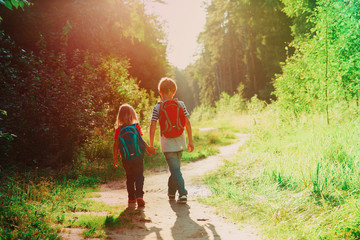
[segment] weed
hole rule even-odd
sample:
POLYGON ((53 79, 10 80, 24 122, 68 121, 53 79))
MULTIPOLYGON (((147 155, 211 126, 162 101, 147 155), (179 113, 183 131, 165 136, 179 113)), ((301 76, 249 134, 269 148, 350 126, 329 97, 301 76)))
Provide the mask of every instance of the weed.
POLYGON ((94 228, 87 229, 82 232, 82 235, 86 238, 96 238, 105 239, 106 234, 104 230, 96 228, 97 227, 92 227, 94 228))

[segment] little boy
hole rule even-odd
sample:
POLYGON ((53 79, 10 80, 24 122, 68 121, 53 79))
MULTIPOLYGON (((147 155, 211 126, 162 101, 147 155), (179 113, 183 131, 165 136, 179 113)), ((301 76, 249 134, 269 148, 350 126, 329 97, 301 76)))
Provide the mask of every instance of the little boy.
MULTIPOLYGON (((161 134, 160 138, 161 150, 164 154, 171 174, 168 180, 168 194, 169 200, 175 200, 176 190, 179 194, 178 203, 187 203, 187 191, 185 188, 185 184, 180 168, 180 164, 182 152, 186 147, 186 142, 185 131, 181 133, 181 135, 177 137, 165 137, 162 133, 163 129, 160 129, 161 134)), ((159 93, 162 99, 162 102, 157 104, 153 109, 150 127, 150 139, 149 143, 150 147, 154 147, 154 137, 157 125, 160 115, 160 109, 166 101, 173 100, 177 89, 177 85, 172 79, 168 78, 162 78, 159 83, 158 88, 159 93)), ((185 116, 185 126, 188 137, 188 141, 187 150, 191 153, 194 149, 194 145, 193 143, 191 125, 189 119, 189 114, 184 103, 176 100, 179 105, 181 106, 185 116)), ((175 121, 180 122, 178 118, 177 120, 175 121)), ((179 114, 176 115, 179 118, 179 114)))

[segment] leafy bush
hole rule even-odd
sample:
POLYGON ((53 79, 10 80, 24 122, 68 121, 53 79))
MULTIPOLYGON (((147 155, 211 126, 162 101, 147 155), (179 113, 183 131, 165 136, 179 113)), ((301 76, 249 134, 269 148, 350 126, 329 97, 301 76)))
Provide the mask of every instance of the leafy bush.
POLYGON ((241 94, 235 94, 231 96, 223 91, 219 100, 215 102, 215 106, 216 112, 219 115, 228 114, 232 114, 232 113, 244 111, 246 109, 246 105, 245 101, 242 97, 241 94))
POLYGON ((201 105, 197 107, 192 111, 191 116, 191 120, 195 122, 200 122, 206 120, 212 119, 216 114, 216 112, 214 108, 213 108, 209 105, 201 104, 201 105))
POLYGON ((0 118, 1 124, 0 131, 14 134, 18 137, 9 142, 6 138, 0 137, 3 153, 0 157, 8 163, 14 162, 43 167, 48 166, 62 167, 71 163, 77 150, 81 146, 97 132, 93 130, 104 131, 112 127, 120 104, 127 102, 135 107, 141 119, 148 120, 150 113, 149 103, 155 100, 153 95, 138 87, 136 80, 129 75, 128 71, 129 65, 127 61, 115 58, 108 58, 82 51, 76 51, 70 55, 63 52, 48 52, 44 41, 40 41, 40 55, 36 56, 19 48, 1 31, 0 40, 2 44, 0 59, 1 63, 0 72, 5 78, 0 84, 0 104, 2 109, 6 110, 7 116, 0 118))
POLYGON ((208 120, 227 115, 230 115, 234 113, 239 113, 246 110, 246 103, 242 96, 240 92, 231 96, 223 91, 219 100, 214 103, 215 107, 211 107, 210 105, 206 104, 202 104, 194 109, 191 114, 191 120, 198 122, 206 121, 208 120))

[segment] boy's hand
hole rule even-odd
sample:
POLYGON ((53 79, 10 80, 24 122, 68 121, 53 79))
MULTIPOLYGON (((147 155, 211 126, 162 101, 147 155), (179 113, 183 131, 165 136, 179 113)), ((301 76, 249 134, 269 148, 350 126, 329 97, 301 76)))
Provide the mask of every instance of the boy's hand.
POLYGON ((187 148, 188 151, 191 152, 194 150, 194 146, 193 142, 189 142, 187 148))
POLYGON ((146 153, 148 156, 152 156, 151 155, 156 153, 157 148, 156 148, 152 146, 146 146, 146 150, 145 148, 146 152, 146 153))

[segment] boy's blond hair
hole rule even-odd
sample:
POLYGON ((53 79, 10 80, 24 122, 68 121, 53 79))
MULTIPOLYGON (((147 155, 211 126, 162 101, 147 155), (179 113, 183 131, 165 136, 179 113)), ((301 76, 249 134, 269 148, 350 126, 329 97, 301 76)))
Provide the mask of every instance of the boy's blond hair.
POLYGON ((169 94, 169 95, 176 92, 177 90, 177 86, 175 82, 175 81, 170 78, 165 77, 161 79, 158 85, 158 91, 164 94, 169 94))
POLYGON ((115 128, 117 128, 121 126, 123 126, 123 127, 131 125, 135 123, 138 123, 138 120, 137 115, 133 107, 128 104, 124 104, 120 106, 117 116, 115 124, 115 128))

